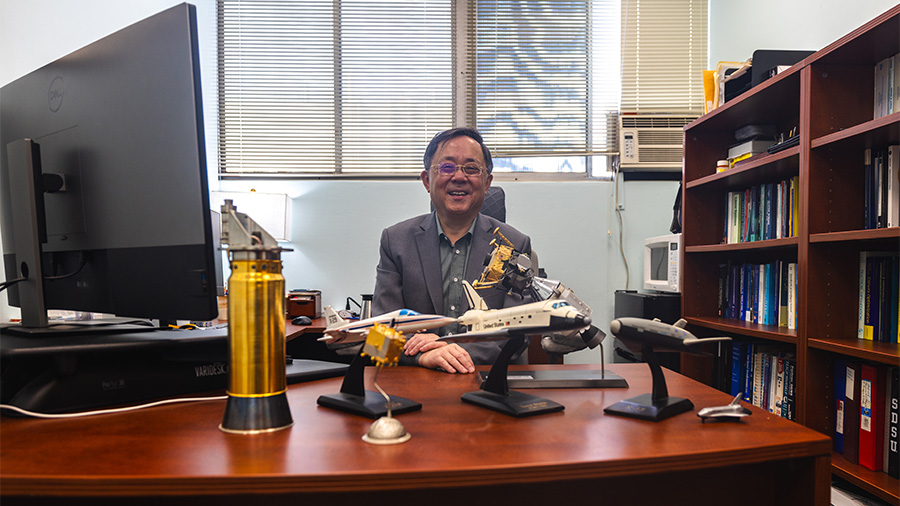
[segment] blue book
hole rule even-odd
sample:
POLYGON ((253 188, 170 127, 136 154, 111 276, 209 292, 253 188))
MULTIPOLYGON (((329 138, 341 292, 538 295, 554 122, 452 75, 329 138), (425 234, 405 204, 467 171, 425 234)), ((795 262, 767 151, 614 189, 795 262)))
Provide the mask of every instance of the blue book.
POLYGON ((900 256, 892 256, 893 270, 891 283, 890 320, 890 333, 888 342, 896 344, 900 341, 900 314, 900 256))
POLYGON ((833 447, 835 452, 842 454, 844 446, 844 420, 846 415, 845 406, 846 372, 846 362, 842 357, 836 356, 834 363, 834 387, 835 409, 835 424, 833 440, 833 447))
POLYGON ((770 288, 771 284, 772 274, 771 264, 763 264, 758 267, 766 272, 765 279, 760 288, 762 292, 762 299, 763 303, 759 313, 759 323, 765 325, 769 325, 769 315, 772 305, 770 301, 772 297, 772 292, 770 288))
POLYGON ((760 186, 755 186, 751 188, 750 226, 749 241, 755 241, 759 240, 759 204, 760 186))
POLYGON ((744 379, 742 369, 744 363, 744 359, 741 342, 733 341, 732 344, 732 359, 731 382, 731 395, 736 396, 742 392, 743 383, 744 379))
POLYGON ((744 359, 744 378, 743 399, 747 402, 752 402, 753 387, 754 379, 754 357, 756 350, 756 345, 752 343, 748 342, 743 345, 744 359))
POLYGON ((765 189, 765 228, 764 239, 774 239, 774 234, 775 216, 773 212, 774 198, 774 188, 772 183, 768 183, 764 185, 765 189))
POLYGON ((778 299, 779 288, 778 287, 778 273, 775 262, 766 264, 767 274, 767 297, 768 307, 766 324, 771 325, 777 325, 778 299))
POLYGON ((738 310, 737 319, 745 320, 747 293, 748 287, 746 281, 746 264, 741 265, 739 280, 739 299, 737 304, 738 310))

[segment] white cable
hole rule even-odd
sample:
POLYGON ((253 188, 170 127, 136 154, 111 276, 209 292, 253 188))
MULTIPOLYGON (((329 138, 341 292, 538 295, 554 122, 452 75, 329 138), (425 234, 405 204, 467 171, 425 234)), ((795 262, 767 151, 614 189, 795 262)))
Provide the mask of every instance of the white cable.
POLYGON ((210 397, 182 398, 161 400, 141 405, 107 409, 76 413, 72 413, 54 414, 33 412, 16 406, 5 404, 0 404, 0 409, 8 409, 32 417, 49 419, 72 418, 125 412, 148 408, 166 404, 207 401, 216 400, 226 400, 228 396, 214 396, 210 397))

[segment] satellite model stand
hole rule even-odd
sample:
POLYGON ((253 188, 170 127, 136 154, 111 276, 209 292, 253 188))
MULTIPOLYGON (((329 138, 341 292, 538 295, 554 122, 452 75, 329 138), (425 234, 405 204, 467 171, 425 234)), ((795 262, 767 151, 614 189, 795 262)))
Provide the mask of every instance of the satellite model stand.
POLYGON ((688 399, 669 396, 664 375, 655 353, 654 348, 672 349, 676 351, 695 352, 689 347, 697 343, 731 340, 727 337, 699 339, 683 328, 686 323, 683 319, 673 325, 637 318, 620 318, 611 322, 610 329, 621 340, 641 345, 641 352, 644 359, 650 367, 652 379, 652 393, 641 395, 615 403, 604 409, 604 413, 654 421, 659 421, 694 409, 693 403, 688 399))
POLYGON ((318 396, 317 404, 341 411, 374 419, 415 411, 421 409, 421 403, 406 398, 365 390, 364 383, 364 367, 374 361, 379 370, 382 365, 391 365, 397 362, 403 343, 397 348, 393 345, 396 341, 387 336, 394 329, 386 329, 381 323, 375 323, 371 329, 364 345, 352 361, 346 373, 339 393, 318 396))

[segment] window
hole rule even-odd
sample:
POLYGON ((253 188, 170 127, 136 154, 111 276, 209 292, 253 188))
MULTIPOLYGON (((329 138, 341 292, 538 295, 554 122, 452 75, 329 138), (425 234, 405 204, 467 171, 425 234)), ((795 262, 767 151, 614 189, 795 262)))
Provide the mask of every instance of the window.
POLYGON ((222 174, 341 174, 370 172, 419 174, 423 149, 434 133, 452 126, 452 55, 450 3, 446 0, 384 1, 334 1, 221 0, 217 3, 219 23, 219 161, 222 174))
POLYGON ((474 91, 468 105, 472 109, 475 123, 493 149, 496 172, 597 172, 606 173, 607 156, 615 152, 619 81, 619 0, 480 0, 470 4, 471 22, 476 27, 470 48, 469 73, 474 76, 474 91))
POLYGON ((707 66, 707 36, 708 0, 629 0, 623 2, 622 16, 623 36, 623 58, 621 111, 655 113, 684 113, 699 116, 703 111, 703 95, 702 72, 707 66))
MULTIPOLYGON (((425 145, 437 131, 459 125, 473 125, 481 131, 495 158, 495 171, 569 173, 604 177, 615 155, 620 98, 657 80, 641 77, 623 91, 623 51, 620 42, 636 4, 645 21, 651 12, 697 1, 627 0, 303 0, 218 0, 219 36, 219 164, 222 177, 253 175, 293 176, 326 175, 418 175, 425 145)), ((705 63, 705 6, 701 24, 673 22, 659 36, 690 31, 688 42, 703 41, 703 55, 689 51, 693 62, 705 63)), ((702 89, 694 89, 692 80, 687 91, 673 94, 682 110, 683 93, 694 94, 702 104, 702 89)), ((641 62, 659 45, 640 45, 641 62)), ((654 31, 644 23, 642 37, 654 31)))

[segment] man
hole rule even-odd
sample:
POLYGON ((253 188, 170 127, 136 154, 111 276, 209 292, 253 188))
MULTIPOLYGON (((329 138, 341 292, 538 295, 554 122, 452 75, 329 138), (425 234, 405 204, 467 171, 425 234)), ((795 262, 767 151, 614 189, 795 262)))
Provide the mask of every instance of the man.
MULTIPOLYGON (((438 133, 426 148, 421 179, 430 196, 435 211, 402 222, 385 229, 382 234, 373 303, 373 314, 377 315, 402 308, 408 308, 422 313, 439 314, 456 317, 469 310, 462 284, 463 279, 471 282, 480 276, 484 260, 492 250, 490 243, 496 228, 521 251, 531 253, 530 238, 512 227, 479 213, 492 180, 492 162, 490 153, 478 132, 468 128, 458 128, 438 133)), ((422 333, 408 338, 401 364, 418 365, 451 373, 473 373, 475 365, 487 365, 493 363, 505 341, 457 344, 436 341, 438 334, 422 333)), ((515 296, 507 296, 503 289, 491 288, 479 292, 491 309, 521 304, 523 300, 515 296)), ((520 354, 513 362, 524 363, 525 357, 520 354)))

